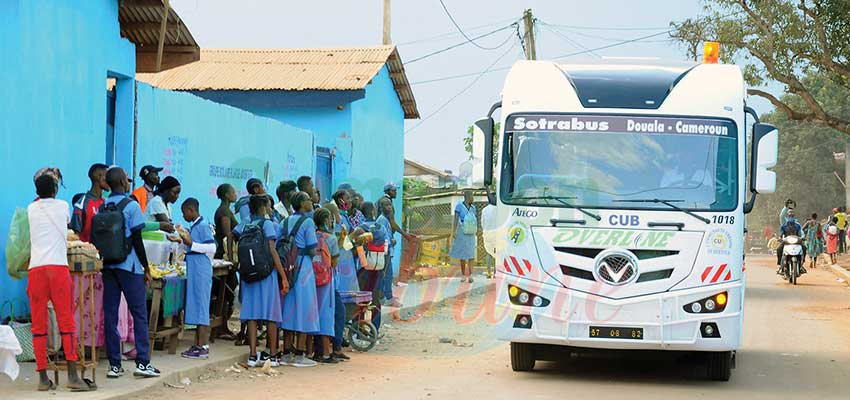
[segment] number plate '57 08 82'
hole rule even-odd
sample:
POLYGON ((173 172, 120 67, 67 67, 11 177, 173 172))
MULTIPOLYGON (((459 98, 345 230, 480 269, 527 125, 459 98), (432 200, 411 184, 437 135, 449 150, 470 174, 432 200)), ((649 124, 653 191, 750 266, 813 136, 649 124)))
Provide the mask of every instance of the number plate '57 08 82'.
POLYGON ((589 337, 594 338, 620 339, 635 340, 643 340, 643 328, 613 327, 601 327, 591 326, 589 329, 589 337))

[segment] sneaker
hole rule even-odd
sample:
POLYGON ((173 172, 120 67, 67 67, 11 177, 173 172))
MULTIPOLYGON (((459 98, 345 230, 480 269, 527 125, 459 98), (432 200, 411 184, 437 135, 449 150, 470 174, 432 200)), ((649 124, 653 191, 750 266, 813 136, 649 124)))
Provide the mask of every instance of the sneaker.
POLYGON ((314 367, 318 364, 315 361, 311 360, 304 355, 296 355, 291 365, 298 368, 314 367))
POLYGON ((293 366, 294 364, 294 355, 291 353, 284 354, 278 353, 279 354, 278 361, 278 365, 283 366, 293 366))
POLYGON ((340 351, 338 352, 334 352, 330 355, 340 361, 347 361, 351 358, 340 351))
POLYGON ((106 374, 107 378, 117 378, 122 376, 125 372, 125 370, 120 366, 110 366, 110 367, 106 374))
POLYGON ((250 368, 256 367, 260 365, 258 359, 259 359, 258 354, 251 354, 253 355, 249 355, 247 362, 248 367, 252 367, 250 368))
POLYGON ((209 359, 209 349, 201 346, 192 346, 190 349, 180 354, 182 357, 192 359, 209 359))
MULTIPOLYGON (((266 362, 272 359, 271 355, 267 352, 263 350, 260 354, 258 361, 258 366, 262 367, 266 362)), ((273 362, 272 360, 272 367, 276 366, 277 362, 275 359, 273 362)))
POLYGON ((321 356, 317 356, 315 359, 316 362, 323 364, 339 364, 337 363, 341 362, 332 356, 325 357, 321 356))
POLYGON ((149 363, 146 365, 138 363, 136 369, 133 376, 146 378, 155 377, 160 377, 160 371, 154 367, 149 363))

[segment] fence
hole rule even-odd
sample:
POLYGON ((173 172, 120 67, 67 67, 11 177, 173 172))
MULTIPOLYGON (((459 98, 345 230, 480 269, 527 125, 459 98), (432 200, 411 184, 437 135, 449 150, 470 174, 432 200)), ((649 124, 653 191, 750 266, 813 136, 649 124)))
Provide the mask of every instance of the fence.
MULTIPOLYGON (((448 256, 451 245, 449 238, 451 234, 453 218, 453 205, 463 201, 463 190, 452 190, 447 192, 423 196, 405 198, 404 218, 403 223, 409 232, 418 236, 422 239, 417 259, 420 264, 431 265, 442 263, 453 265, 457 264, 457 260, 450 260, 448 256)), ((475 191, 473 203, 475 207, 479 224, 477 235, 477 257, 475 261, 475 266, 483 266, 487 265, 488 256, 484 249, 481 226, 481 212, 488 203, 485 191, 475 191)))

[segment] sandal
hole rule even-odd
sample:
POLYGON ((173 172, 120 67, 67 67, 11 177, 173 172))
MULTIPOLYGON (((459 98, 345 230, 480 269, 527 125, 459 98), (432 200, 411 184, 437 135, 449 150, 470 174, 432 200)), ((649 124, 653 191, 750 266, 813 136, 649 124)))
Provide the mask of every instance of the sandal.
POLYGON ((56 386, 52 380, 48 380, 48 384, 46 386, 41 383, 39 383, 37 390, 41 392, 50 391, 56 390, 56 386))
POLYGON ((96 391, 97 389, 97 385, 89 379, 87 378, 82 378, 83 382, 87 385, 84 387, 71 387, 70 385, 66 385, 67 388, 72 392, 85 392, 96 391))

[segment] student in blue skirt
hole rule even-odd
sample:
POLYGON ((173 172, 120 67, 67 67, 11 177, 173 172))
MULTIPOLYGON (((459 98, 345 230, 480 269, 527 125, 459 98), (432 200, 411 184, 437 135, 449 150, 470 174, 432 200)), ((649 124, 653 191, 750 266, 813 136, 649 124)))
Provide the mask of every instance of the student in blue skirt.
POLYGON ((319 208, 314 211, 314 221, 317 228, 316 234, 320 245, 317 248, 317 253, 313 260, 314 264, 318 262, 331 268, 331 282, 322 286, 316 286, 319 323, 319 329, 317 333, 320 346, 316 347, 315 361, 322 363, 335 364, 339 362, 332 354, 333 348, 331 344, 332 340, 335 336, 335 322, 336 312, 334 275, 339 255, 339 249, 337 236, 333 234, 334 219, 330 211, 324 208, 319 208))
MULTIPOLYGON (((380 330, 381 318, 381 300, 383 296, 382 288, 380 284, 384 271, 382 270, 368 270, 364 268, 358 271, 358 277, 360 282, 361 290, 372 292, 372 303, 375 308, 372 313, 372 322, 376 328, 380 330)), ((388 237, 388 231, 384 228, 385 224, 380 220, 384 215, 378 216, 376 208, 372 202, 364 202, 361 206, 361 210, 365 219, 355 230, 355 234, 359 232, 368 232, 372 234, 372 238, 371 243, 379 246, 384 245, 388 237)))
POLYGON ((241 222, 234 230, 234 236, 239 238, 249 224, 256 224, 262 227, 265 236, 269 243, 270 253, 274 267, 270 275, 262 280, 254 282, 241 281, 241 301, 242 305, 240 319, 247 323, 250 351, 248 362, 249 367, 262 366, 268 359, 273 367, 278 366, 278 326, 282 321, 281 296, 286 294, 290 289, 280 260, 275 248, 275 242, 278 236, 277 227, 267 216, 271 214, 271 203, 268 196, 262 194, 251 196, 249 202, 250 220, 241 222), (267 345, 269 352, 257 353, 257 321, 265 321, 267 325, 267 345))
POLYGON ((313 211, 313 205, 310 194, 300 191, 293 199, 296 213, 286 219, 287 232, 282 232, 283 236, 291 234, 300 220, 302 221, 294 235, 295 244, 299 251, 297 279, 291 286, 289 293, 284 297, 283 314, 283 323, 285 347, 280 364, 298 367, 310 367, 317 366, 316 362, 306 357, 307 344, 310 335, 318 333, 320 328, 318 313, 315 277, 312 265, 312 258, 315 254, 317 244, 316 227, 312 218, 308 217, 313 211), (289 352, 288 345, 292 343, 294 334, 298 334, 294 352, 289 352))
POLYGON ((181 354, 183 358, 198 359, 206 359, 210 356, 208 343, 210 332, 210 323, 209 312, 212 283, 212 267, 211 258, 216 250, 215 240, 209 225, 199 213, 199 201, 194 198, 188 198, 181 205, 182 213, 186 222, 191 224, 188 231, 183 228, 178 229, 182 242, 187 246, 185 259, 187 279, 185 315, 184 320, 187 325, 193 325, 197 326, 195 342, 189 349, 181 354))

